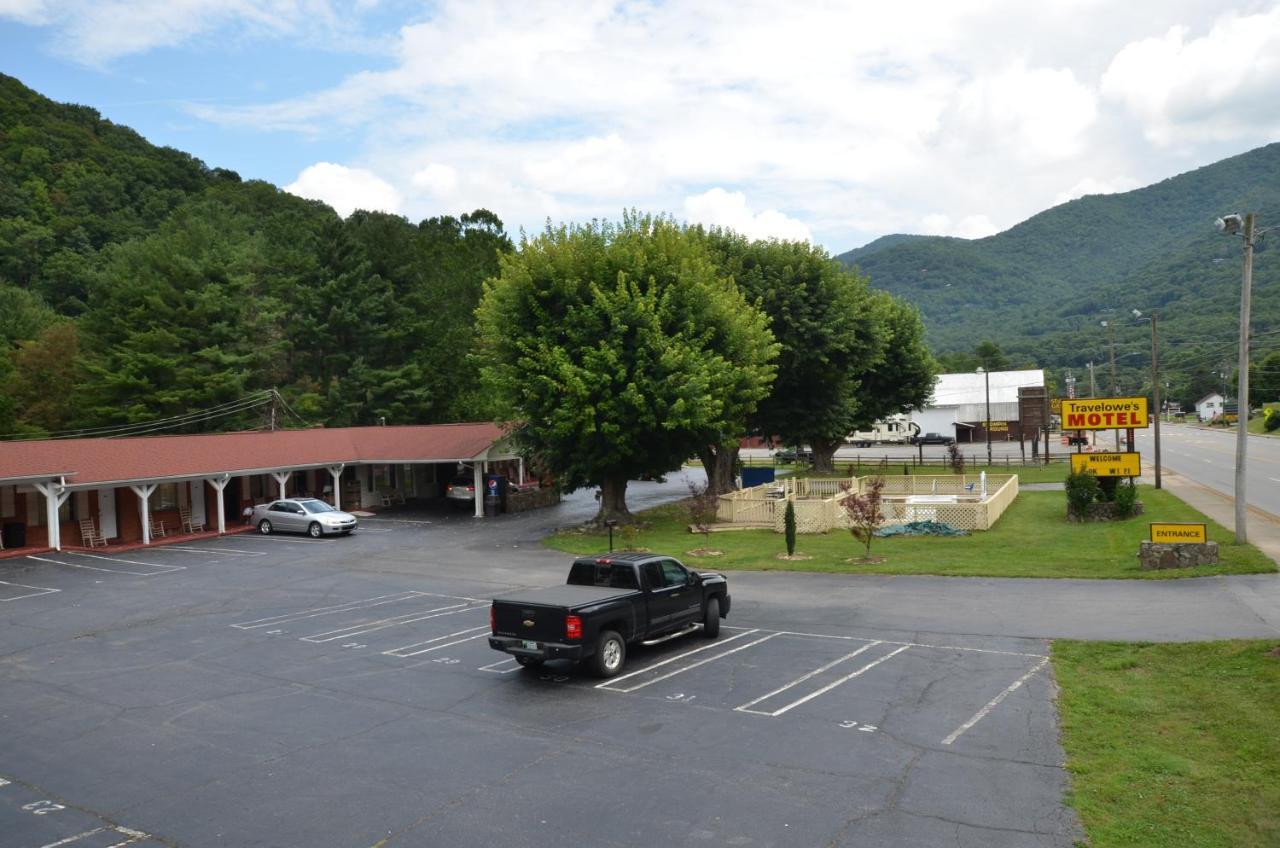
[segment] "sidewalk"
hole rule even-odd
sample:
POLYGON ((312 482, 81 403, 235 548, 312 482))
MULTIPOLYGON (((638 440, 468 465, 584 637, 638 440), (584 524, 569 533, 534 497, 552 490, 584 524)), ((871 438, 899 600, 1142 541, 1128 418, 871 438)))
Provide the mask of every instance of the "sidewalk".
MULTIPOLYGON (((1233 497, 1202 485, 1174 471, 1162 468, 1162 485, 1169 492, 1230 530, 1235 530, 1235 503, 1233 497)), ((1246 534, 1249 541, 1280 566, 1280 517, 1255 507, 1249 507, 1246 534)), ((1143 483, 1153 483, 1152 468, 1144 467, 1143 483)))

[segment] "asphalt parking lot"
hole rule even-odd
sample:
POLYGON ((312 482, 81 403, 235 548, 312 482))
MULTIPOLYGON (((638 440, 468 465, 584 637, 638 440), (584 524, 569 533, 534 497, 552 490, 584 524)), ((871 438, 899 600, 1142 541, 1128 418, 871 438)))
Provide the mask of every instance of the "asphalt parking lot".
POLYGON ((535 544, 547 524, 591 507, 569 503, 556 514, 526 514, 488 523, 460 515, 403 514, 367 520, 356 536, 331 539, 245 535, 120 554, 51 554, 0 562, 0 723, 0 843, 17 848, 177 845, 306 846, 732 845, 737 846, 878 845, 1069 846, 1081 835, 1067 807, 1044 640, 961 636, 839 624, 828 611, 799 627, 794 601, 782 617, 757 602, 734 610, 718 640, 691 637, 633 651, 621 676, 602 682, 564 664, 525 671, 486 645, 488 598, 504 590, 562 581, 567 559, 535 544))

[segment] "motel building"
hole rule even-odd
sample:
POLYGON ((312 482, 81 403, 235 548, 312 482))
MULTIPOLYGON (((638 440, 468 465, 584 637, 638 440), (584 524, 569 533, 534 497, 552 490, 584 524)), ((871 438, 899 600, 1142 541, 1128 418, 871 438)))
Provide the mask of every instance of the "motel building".
POLYGON ((498 426, 489 422, 436 425, 333 428, 216 434, 0 442, 0 538, 11 551, 87 546, 89 532, 106 539, 109 544, 151 543, 153 533, 182 534, 197 525, 222 533, 242 523, 243 509, 284 497, 307 496, 322 498, 342 510, 378 507, 395 499, 437 499, 461 469, 468 469, 474 485, 474 515, 483 518, 486 474, 502 474, 513 482, 524 483, 524 464, 498 426))

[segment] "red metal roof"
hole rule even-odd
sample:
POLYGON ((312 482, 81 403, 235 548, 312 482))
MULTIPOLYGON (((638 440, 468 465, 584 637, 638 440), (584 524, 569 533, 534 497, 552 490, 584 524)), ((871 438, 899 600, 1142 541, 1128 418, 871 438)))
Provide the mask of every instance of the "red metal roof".
POLYGON ((66 476, 69 487, 95 483, 235 474, 272 469, 310 467, 341 463, 430 462, 473 459, 481 455, 503 436, 500 426, 490 423, 464 423, 459 424, 293 430, 197 435, 145 436, 108 439, 79 439, 0 442, 0 479, 66 476))

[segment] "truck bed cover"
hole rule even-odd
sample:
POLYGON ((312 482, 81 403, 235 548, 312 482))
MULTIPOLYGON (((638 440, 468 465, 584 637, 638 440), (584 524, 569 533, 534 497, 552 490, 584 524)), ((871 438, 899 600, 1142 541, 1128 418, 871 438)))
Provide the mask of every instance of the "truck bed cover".
POLYGON ((614 598, 636 594, 638 590, 564 584, 553 587, 525 590, 493 598, 496 603, 556 606, 569 608, 592 604, 614 598))

